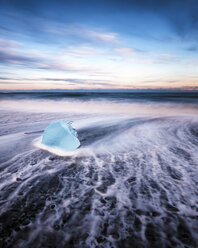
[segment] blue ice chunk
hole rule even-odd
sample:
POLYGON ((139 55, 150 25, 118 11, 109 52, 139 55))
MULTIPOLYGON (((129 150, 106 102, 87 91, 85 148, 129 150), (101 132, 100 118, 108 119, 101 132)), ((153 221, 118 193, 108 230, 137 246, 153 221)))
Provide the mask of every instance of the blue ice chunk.
POLYGON ((73 151, 77 149, 80 145, 80 143, 77 137, 77 133, 73 128, 71 124, 72 123, 67 123, 66 121, 62 120, 59 121, 51 123, 49 126, 48 125, 44 131, 42 138, 42 144, 43 144, 49 147, 54 148, 60 149, 66 151, 73 151))

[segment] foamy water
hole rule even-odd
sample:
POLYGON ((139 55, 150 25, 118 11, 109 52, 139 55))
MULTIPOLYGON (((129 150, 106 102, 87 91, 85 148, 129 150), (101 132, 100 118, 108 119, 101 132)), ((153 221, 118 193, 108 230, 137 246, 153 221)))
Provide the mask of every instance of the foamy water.
POLYGON ((23 99, 19 100, 3 99, 0 105, 0 135, 0 187, 1 193, 0 204, 1 242, 8 247, 102 247, 106 248, 115 247, 198 247, 197 229, 198 225, 198 118, 198 108, 196 103, 191 103, 168 101, 163 102, 143 101, 142 102, 104 99, 88 100, 62 99, 58 100, 46 99, 23 99), (75 152, 59 154, 56 150, 47 151, 48 148, 41 146, 40 139, 44 128, 51 122, 59 119, 72 120, 74 127, 77 131, 81 146, 75 152))

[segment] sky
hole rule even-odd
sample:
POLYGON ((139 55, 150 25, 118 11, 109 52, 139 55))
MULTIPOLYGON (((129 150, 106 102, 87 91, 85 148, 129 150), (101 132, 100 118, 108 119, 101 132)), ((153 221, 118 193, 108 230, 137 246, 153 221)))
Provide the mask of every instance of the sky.
POLYGON ((0 90, 62 89, 165 89, 198 90, 198 0, 192 0, 77 0, 0 0, 0 90))

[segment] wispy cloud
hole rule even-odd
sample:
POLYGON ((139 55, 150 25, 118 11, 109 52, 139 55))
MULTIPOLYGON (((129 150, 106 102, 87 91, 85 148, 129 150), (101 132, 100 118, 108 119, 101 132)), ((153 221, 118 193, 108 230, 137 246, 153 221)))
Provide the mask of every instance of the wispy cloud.
POLYGON ((0 38, 0 49, 4 49, 11 48, 21 47, 22 45, 22 43, 18 42, 17 41, 8 39, 0 38))
POLYGON ((77 78, 42 78, 42 80, 47 81, 56 82, 54 83, 59 82, 68 82, 76 85, 77 84, 82 86, 83 84, 86 85, 93 85, 108 86, 110 85, 113 86, 117 85, 114 83, 112 83, 108 80, 101 80, 91 79, 87 79, 81 78, 83 79, 77 78))
POLYGON ((72 38, 72 37, 76 39, 81 39, 81 42, 85 43, 89 43, 104 44, 104 43, 109 44, 114 44, 119 43, 118 35, 117 33, 109 32, 102 30, 103 31, 100 30, 89 28, 79 25, 69 25, 65 27, 49 28, 48 31, 49 32, 72 38))
POLYGON ((37 60, 36 58, 32 57, 29 56, 24 53, 24 49, 22 43, 17 42, 17 41, 6 39, 4 39, 0 38, 0 63, 3 64, 7 64, 24 65, 31 64, 36 62, 37 60))
POLYGON ((71 46, 67 47, 66 52, 67 53, 70 55, 75 56, 81 56, 79 57, 86 56, 95 56, 99 55, 103 53, 101 50, 88 46, 82 45, 78 46, 71 46))
POLYGON ((3 85, 23 85, 30 86, 35 84, 38 85, 38 84, 43 85, 48 84, 46 85, 51 85, 54 87, 59 86, 63 87, 72 86, 79 88, 88 88, 93 87, 93 86, 97 88, 97 87, 101 88, 118 87, 119 89, 119 84, 113 83, 111 81, 107 80, 88 79, 82 78, 36 78, 38 79, 25 78, 18 80, 17 80, 13 78, 0 78, 0 84, 3 85))
POLYGON ((81 85, 103 87, 115 87, 119 84, 127 88, 127 82, 133 82, 133 86, 140 87, 144 78, 156 78, 153 82, 147 80, 147 85, 157 85, 157 79, 164 77, 168 85, 173 82, 175 73, 181 80, 184 70, 188 77, 192 75, 197 75, 197 43, 198 31, 197 12, 198 2, 194 0, 185 1, 175 0, 153 0, 149 2, 145 0, 138 1, 134 0, 122 2, 117 0, 83 1, 72 1, 23 0, 19 1, 0 1, 0 31, 1 35, 0 42, 0 63, 1 83, 23 83, 43 85, 47 84, 64 86, 71 85, 77 87, 81 85), (166 75, 172 75, 172 79, 167 79, 166 75))
POLYGON ((115 52, 119 55, 126 57, 130 57, 135 55, 135 50, 133 48, 125 47, 116 47, 115 50, 115 52))
POLYGON ((158 56, 166 59, 172 59, 170 60, 175 59, 176 59, 176 56, 171 54, 161 54, 158 56))
POLYGON ((67 72, 80 72, 85 73, 90 72, 99 72, 104 71, 96 65, 85 65, 81 63, 77 60, 71 61, 71 59, 74 55, 78 57, 79 56, 85 57, 88 56, 95 56, 99 54, 99 51, 91 47, 85 46, 71 47, 71 46, 66 49, 58 50, 54 52, 36 49, 31 49, 25 46, 21 43, 16 42, 12 40, 4 39, 0 39, 0 64, 6 64, 22 66, 22 68, 27 67, 35 69, 46 70, 62 71, 67 72))
POLYGON ((15 54, 8 51, 0 51, 0 63, 5 63, 17 65, 23 65, 32 64, 36 62, 38 61, 34 58, 27 57, 19 54, 15 54))
POLYGON ((154 64, 163 64, 174 63, 178 62, 177 63, 179 62, 179 58, 176 56, 172 54, 161 53, 163 54, 156 55, 153 61, 154 64))
POLYGON ((87 36, 88 37, 89 37, 94 40, 97 41, 108 43, 116 43, 118 42, 117 35, 116 33, 99 32, 92 30, 86 29, 81 31, 87 36))
POLYGON ((180 60, 176 55, 164 53, 159 54, 155 54, 149 53, 148 55, 144 57, 140 57, 139 62, 139 63, 144 64, 164 64, 179 63, 180 61, 180 60))

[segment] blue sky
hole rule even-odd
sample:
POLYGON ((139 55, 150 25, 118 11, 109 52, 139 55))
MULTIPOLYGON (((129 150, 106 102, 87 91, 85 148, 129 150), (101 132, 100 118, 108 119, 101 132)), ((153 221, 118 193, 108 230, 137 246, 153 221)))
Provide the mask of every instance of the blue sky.
POLYGON ((0 89, 122 89, 185 89, 189 90, 198 89, 198 0, 175 0, 169 1, 143 0, 120 1, 116 0, 102 1, 91 0, 80 1, 20 0, 0 0, 0 89))

